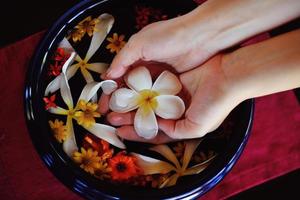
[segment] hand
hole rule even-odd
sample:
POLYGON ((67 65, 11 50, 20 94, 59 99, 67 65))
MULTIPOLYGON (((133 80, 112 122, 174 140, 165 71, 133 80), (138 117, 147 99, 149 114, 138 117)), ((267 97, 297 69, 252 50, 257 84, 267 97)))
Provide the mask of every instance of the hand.
MULTIPOLYGON (((135 131, 133 126, 134 112, 130 112, 124 114, 112 112, 108 114, 107 119, 113 126, 122 126, 116 130, 120 137, 130 140, 154 143, 164 143, 178 139, 195 138, 204 136, 205 134, 214 130, 220 125, 233 108, 239 104, 243 100, 236 97, 231 85, 232 83, 227 80, 221 65, 222 55, 217 55, 201 66, 195 69, 180 75, 180 79, 183 86, 191 96, 191 101, 185 114, 184 118, 176 121, 172 120, 158 119, 158 124, 161 131, 153 140, 146 140, 138 136, 135 131)), ((109 97, 105 96, 102 96, 99 102, 102 114, 103 113, 107 112, 109 97)))

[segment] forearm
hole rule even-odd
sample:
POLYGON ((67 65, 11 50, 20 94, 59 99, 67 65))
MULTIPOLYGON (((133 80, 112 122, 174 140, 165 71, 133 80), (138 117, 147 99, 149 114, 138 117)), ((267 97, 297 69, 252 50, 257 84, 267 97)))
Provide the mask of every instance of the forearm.
POLYGON ((238 94, 241 100, 270 94, 295 88, 300 87, 300 29, 268 40, 260 43, 242 48, 232 53, 228 54, 223 57, 221 66, 224 72, 225 76, 235 93, 238 94))
POLYGON ((185 20, 185 25, 183 26, 189 30, 192 38, 201 45, 211 52, 214 53, 227 48, 261 32, 266 31, 300 16, 300 0, 209 0, 190 13, 184 16, 185 20))

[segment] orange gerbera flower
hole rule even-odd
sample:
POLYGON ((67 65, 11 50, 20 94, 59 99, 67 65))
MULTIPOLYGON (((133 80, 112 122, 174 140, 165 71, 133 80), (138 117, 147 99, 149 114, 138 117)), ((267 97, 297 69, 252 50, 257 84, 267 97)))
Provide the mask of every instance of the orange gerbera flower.
POLYGON ((125 152, 121 152, 109 160, 109 165, 112 171, 111 172, 111 178, 114 180, 122 181, 127 180, 130 178, 138 175, 140 170, 139 169, 136 164, 136 160, 134 157, 126 155, 125 152))
POLYGON ((107 40, 111 43, 107 45, 106 48, 110 50, 111 54, 112 53, 116 52, 117 53, 125 46, 126 42, 124 41, 123 41, 125 37, 124 35, 117 36, 119 35, 116 32, 115 34, 114 32, 113 37, 108 37, 107 40))

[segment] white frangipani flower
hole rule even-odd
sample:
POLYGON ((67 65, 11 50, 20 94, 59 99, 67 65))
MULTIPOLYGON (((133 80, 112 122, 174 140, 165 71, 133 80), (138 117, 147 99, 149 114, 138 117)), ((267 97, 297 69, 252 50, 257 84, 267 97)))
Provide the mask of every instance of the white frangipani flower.
POLYGON ((130 89, 124 88, 117 89, 111 96, 109 108, 115 112, 124 113, 137 109, 134 120, 134 127, 138 135, 147 139, 150 139, 156 136, 158 131, 158 126, 155 114, 164 119, 179 119, 185 111, 185 106, 183 101, 179 96, 174 96, 181 91, 182 87, 181 83, 175 75, 168 71, 163 71, 153 84, 150 72, 146 67, 138 67, 129 72, 129 73, 125 78, 125 82, 130 89))
MULTIPOLYGON (((89 70, 101 74, 107 69, 108 65, 107 63, 98 62, 96 63, 90 63, 89 60, 95 53, 101 45, 104 40, 111 29, 114 23, 114 19, 112 15, 104 13, 98 17, 99 21, 95 26, 95 30, 93 34, 89 48, 83 60, 78 54, 75 58, 76 63, 70 66, 67 71, 66 74, 68 80, 75 75, 79 68, 83 76, 87 83, 93 82, 94 80, 89 70)), ((54 80, 50 82, 45 91, 46 97, 49 93, 53 93, 59 89, 61 79, 63 75, 61 74, 54 79, 54 80)), ((72 46, 65 37, 58 46, 68 52, 76 52, 72 46)))
POLYGON ((116 82, 110 80, 99 82, 92 82, 87 84, 82 91, 80 96, 76 105, 74 106, 73 100, 66 74, 68 68, 72 62, 75 56, 75 53, 72 53, 69 59, 67 60, 62 69, 62 76, 59 87, 62 98, 64 102, 67 106, 67 110, 58 106, 50 108, 48 111, 53 114, 66 115, 67 117, 66 128, 67 126, 67 137, 63 144, 63 148, 67 155, 72 156, 73 152, 78 150, 75 137, 73 126, 73 119, 77 120, 78 124, 80 125, 91 133, 117 147, 124 149, 125 146, 116 135, 116 128, 103 124, 95 123, 93 114, 95 113, 94 110, 87 109, 84 111, 80 111, 79 108, 83 106, 89 107, 87 106, 93 107, 87 104, 90 100, 96 93, 100 86, 105 94, 109 94, 117 88, 116 82), (79 113, 80 121, 77 115, 79 113))

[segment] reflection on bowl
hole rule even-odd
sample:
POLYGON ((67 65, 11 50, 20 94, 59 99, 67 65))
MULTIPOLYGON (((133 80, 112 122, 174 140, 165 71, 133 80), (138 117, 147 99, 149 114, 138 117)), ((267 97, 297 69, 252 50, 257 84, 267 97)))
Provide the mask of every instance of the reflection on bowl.
POLYGON ((148 23, 155 21, 171 18, 186 13, 196 6, 192 1, 129 1, 109 0, 105 1, 84 1, 71 9, 50 29, 37 50, 28 73, 25 91, 25 109, 28 125, 32 139, 43 161, 58 179, 74 191, 88 199, 114 199, 118 198, 127 199, 180 199, 184 198, 191 199, 202 195, 217 184, 232 167, 240 155, 248 138, 252 123, 254 104, 253 100, 249 100, 242 103, 230 114, 222 125, 215 132, 207 134, 205 138, 172 143, 165 145, 154 145, 120 140, 117 136, 110 134, 115 128, 109 127, 105 117, 100 115, 97 110, 97 104, 93 103, 94 99, 99 99, 101 92, 110 93, 115 87, 113 82, 101 82, 100 76, 115 55, 122 48, 129 37, 148 23), (190 149, 188 157, 187 149, 190 149))

